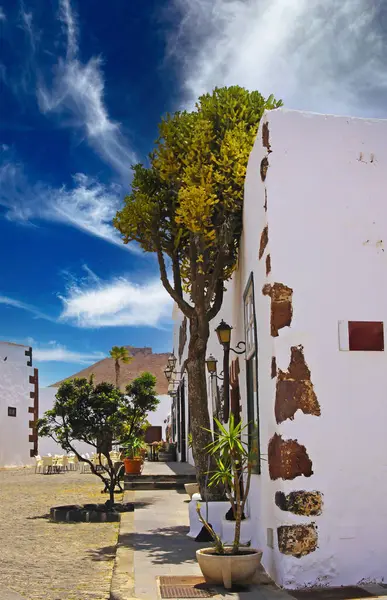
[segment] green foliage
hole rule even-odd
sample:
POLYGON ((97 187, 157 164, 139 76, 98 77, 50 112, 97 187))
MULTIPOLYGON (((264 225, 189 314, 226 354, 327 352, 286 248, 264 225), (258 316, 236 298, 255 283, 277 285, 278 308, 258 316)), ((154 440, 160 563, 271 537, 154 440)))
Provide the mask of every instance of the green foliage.
MULTIPOLYGON (((237 552, 240 545, 240 530, 242 517, 249 491, 252 468, 254 463, 253 458, 248 448, 248 441, 246 434, 248 427, 236 422, 233 414, 231 413, 227 429, 219 420, 214 419, 217 429, 214 435, 214 439, 206 449, 215 460, 216 467, 210 474, 209 486, 223 485, 232 508, 235 522, 235 534, 233 546, 233 552, 237 552)), ((213 537, 217 553, 224 553, 224 546, 219 544, 219 537, 210 530, 198 510, 199 517, 213 537)))
POLYGON ((229 279, 236 265, 239 239, 242 227, 243 192, 248 158, 257 132, 259 122, 265 109, 271 109, 283 105, 272 96, 267 99, 257 92, 250 92, 237 86, 215 90, 199 98, 195 111, 175 113, 164 118, 159 127, 160 135, 150 156, 150 166, 135 165, 131 194, 125 198, 125 207, 117 213, 114 223, 122 234, 125 244, 135 239, 144 250, 158 253, 163 283, 185 313, 189 310, 183 299, 182 288, 189 292, 194 305, 204 299, 208 310, 216 293, 216 283, 229 279), (173 264, 174 286, 168 286, 165 274, 164 253, 170 258, 173 264))
POLYGON ((128 363, 131 362, 132 358, 129 354, 129 353, 126 347, 122 346, 121 347, 117 346, 113 346, 109 353, 111 357, 115 360, 120 360, 124 363, 128 363))
POLYGON ((148 413, 156 410, 159 401, 155 394, 155 377, 149 373, 143 373, 126 387, 127 395, 122 394, 119 389, 112 384, 104 382, 94 385, 93 378, 87 379, 76 379, 64 382, 59 388, 53 408, 45 413, 43 417, 38 422, 38 432, 41 437, 52 437, 66 452, 73 451, 81 461, 88 462, 92 471, 111 487, 114 476, 114 466, 111 461, 109 453, 113 444, 127 441, 132 436, 140 436, 148 413), (98 473, 90 461, 82 457, 77 451, 73 443, 78 441, 84 442, 95 447, 99 455, 104 455, 108 462, 108 467, 101 467, 102 474, 98 473))

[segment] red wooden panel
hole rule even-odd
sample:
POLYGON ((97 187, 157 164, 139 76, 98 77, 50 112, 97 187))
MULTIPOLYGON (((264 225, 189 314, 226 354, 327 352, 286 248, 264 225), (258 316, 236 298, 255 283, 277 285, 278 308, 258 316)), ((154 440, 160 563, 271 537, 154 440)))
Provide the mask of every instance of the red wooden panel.
POLYGON ((349 347, 349 351, 384 351, 384 333, 383 322, 361 321, 348 321, 349 347))

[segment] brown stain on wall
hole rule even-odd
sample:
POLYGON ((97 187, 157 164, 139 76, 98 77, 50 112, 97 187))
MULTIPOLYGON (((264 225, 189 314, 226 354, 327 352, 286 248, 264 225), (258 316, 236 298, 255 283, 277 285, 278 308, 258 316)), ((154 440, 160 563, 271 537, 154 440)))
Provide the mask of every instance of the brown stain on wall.
POLYGON ((264 157, 261 162, 260 169, 261 180, 264 182, 266 178, 269 165, 268 158, 266 157, 264 157))
POLYGON ((300 476, 310 477, 313 473, 312 466, 312 462, 308 456, 306 448, 293 439, 283 440, 281 436, 276 433, 269 442, 268 449, 268 458, 270 479, 274 480, 278 479, 291 480, 300 476))
POLYGON ((279 334, 279 329, 291 325, 292 317, 293 314, 292 301, 293 290, 289 287, 281 283, 276 283, 272 284, 267 284, 263 286, 262 291, 263 294, 269 296, 271 299, 271 335, 276 338, 279 334))
POLYGON ((264 253, 268 243, 268 225, 266 225, 262 231, 260 240, 259 255, 259 259, 261 259, 264 253))
POLYGON ((286 372, 279 370, 276 387, 275 408, 275 415, 277 423, 281 423, 287 419, 294 419, 295 414, 299 409, 305 414, 317 416, 321 416, 321 411, 319 403, 311 381, 311 373, 306 363, 302 345, 291 347, 291 357, 289 366, 286 372))
POLYGON ((270 274, 271 270, 271 257, 269 253, 266 258, 266 276, 268 276, 270 274))
POLYGON ((299 558, 307 555, 316 550, 318 546, 318 538, 317 529, 314 523, 308 524, 282 526, 278 527, 277 531, 278 541, 278 546, 281 553, 299 558))
POLYGON ((277 369, 276 358, 277 357, 273 356, 271 362, 271 378, 274 379, 277 375, 277 369))
POLYGON ((180 363, 182 358, 182 357, 187 339, 187 317, 184 317, 184 319, 181 324, 179 331, 179 348, 178 350, 180 363))
POLYGON ((305 516, 316 516, 321 515, 323 501, 321 492, 315 491, 309 492, 302 490, 298 491, 294 491, 286 495, 281 491, 276 492, 275 497, 275 503, 281 510, 290 512, 294 514, 305 516))
POLYGON ((263 124, 262 131, 262 143, 264 147, 266 147, 269 152, 271 152, 271 149, 269 141, 269 126, 268 122, 266 122, 263 124))

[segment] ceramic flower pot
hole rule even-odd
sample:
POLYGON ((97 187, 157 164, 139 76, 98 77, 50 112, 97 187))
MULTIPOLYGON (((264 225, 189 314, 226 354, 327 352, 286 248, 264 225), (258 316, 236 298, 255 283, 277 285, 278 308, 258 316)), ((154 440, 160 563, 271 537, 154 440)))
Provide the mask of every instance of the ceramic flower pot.
POLYGON ((218 555, 213 548, 204 548, 196 551, 197 559, 204 578, 208 584, 223 585, 227 589, 231 589, 233 584, 247 585, 252 582, 255 574, 261 563, 262 551, 253 549, 241 549, 240 554, 234 555, 230 554, 218 555))
POLYGON ((133 474, 137 475, 141 474, 141 472, 143 464, 143 459, 139 457, 140 458, 132 458, 134 459, 124 458, 124 460, 123 460, 125 468, 125 474, 133 474))

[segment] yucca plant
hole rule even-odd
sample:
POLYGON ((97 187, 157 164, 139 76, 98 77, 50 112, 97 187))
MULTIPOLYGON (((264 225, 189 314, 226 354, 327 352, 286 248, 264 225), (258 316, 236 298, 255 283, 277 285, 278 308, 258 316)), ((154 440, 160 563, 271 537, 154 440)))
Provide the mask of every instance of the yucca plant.
MULTIPOLYGON (((248 447, 248 440, 245 435, 246 430, 248 426, 236 421, 231 413, 227 429, 219 420, 214 419, 217 429, 214 433, 214 440, 207 447, 207 451, 215 459, 216 469, 210 472, 209 487, 223 485, 227 497, 230 502, 235 522, 235 533, 231 553, 237 554, 240 546, 241 528, 242 518, 250 487, 251 474, 254 462, 248 447)), ((225 554, 225 547, 220 538, 202 516, 200 510, 201 505, 197 504, 197 511, 200 521, 213 537, 216 553, 225 554)))

